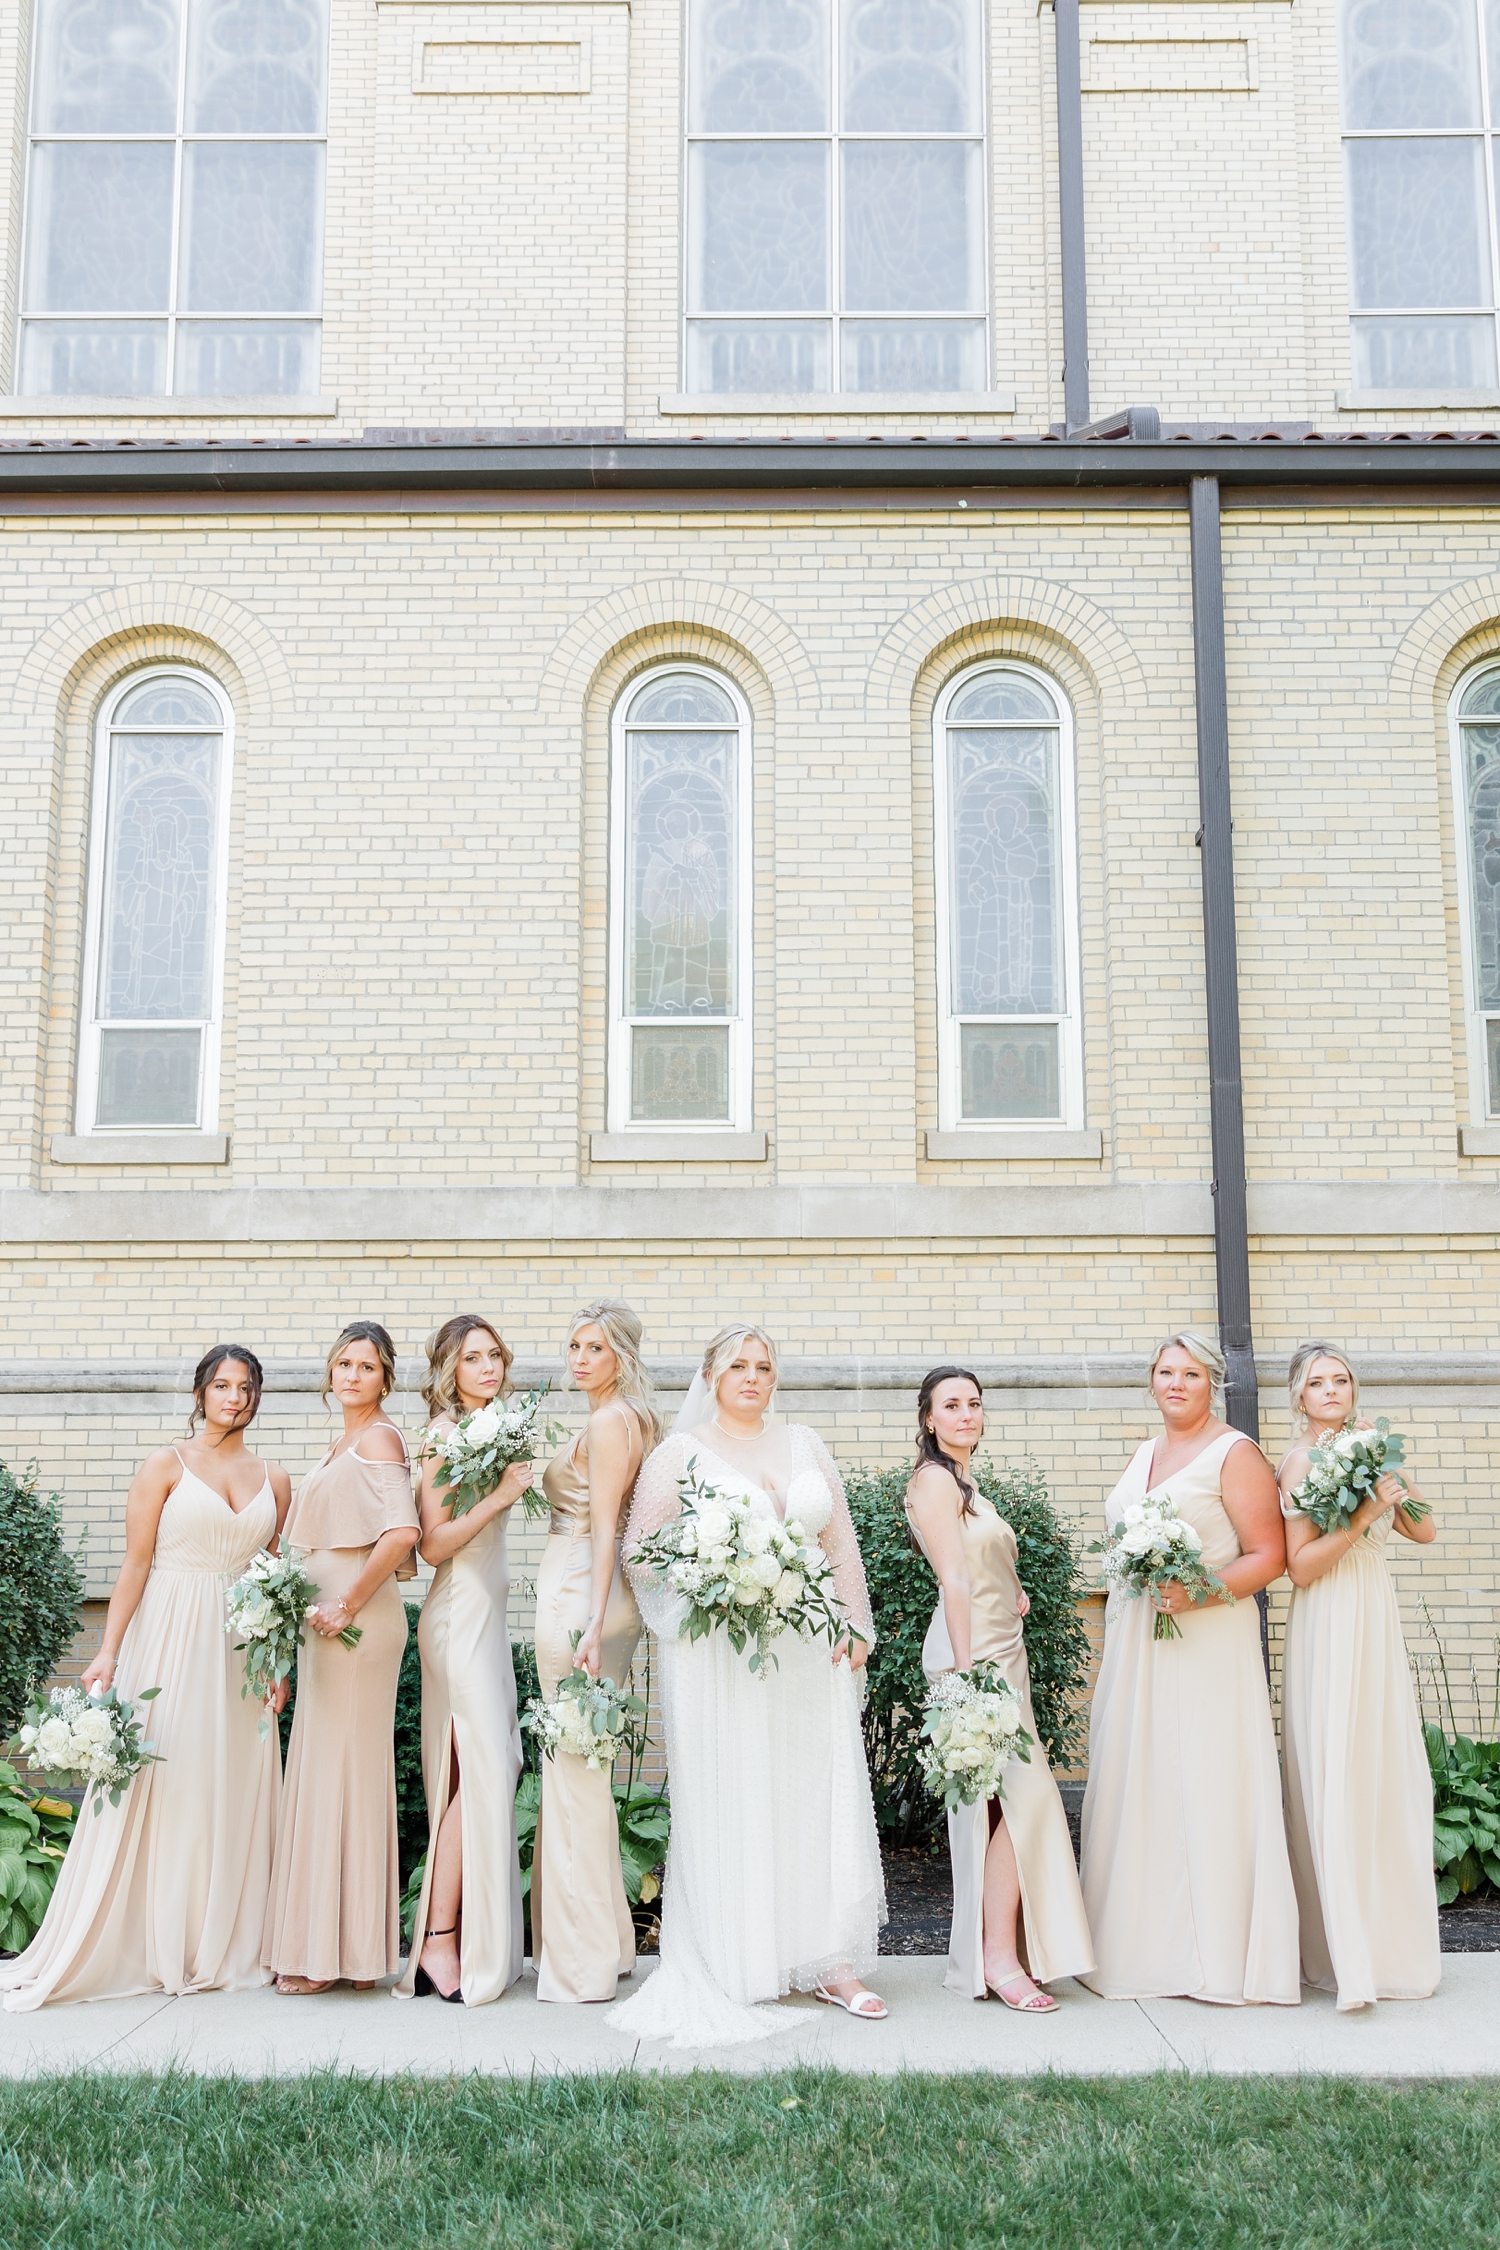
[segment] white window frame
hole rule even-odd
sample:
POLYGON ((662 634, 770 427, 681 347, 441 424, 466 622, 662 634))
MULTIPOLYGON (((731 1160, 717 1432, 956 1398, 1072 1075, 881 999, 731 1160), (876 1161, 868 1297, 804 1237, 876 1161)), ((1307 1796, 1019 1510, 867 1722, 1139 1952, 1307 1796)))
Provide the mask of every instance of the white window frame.
MULTIPOLYGON (((146 395, 186 399, 229 394, 176 391, 178 333, 181 325, 241 323, 306 325, 316 328, 320 382, 323 345, 327 208, 328 109, 331 74, 332 9, 326 27, 323 123, 319 133, 225 133, 189 132, 186 125, 188 31, 192 0, 180 0, 176 113, 174 131, 73 133, 36 131, 35 117, 42 44, 38 27, 33 25, 26 116, 26 157, 18 256, 18 281, 10 390, 19 395, 27 327, 94 324, 102 326, 161 321, 167 330, 162 391, 146 395), (27 250, 35 152, 37 145, 64 142, 172 143, 174 150, 167 307, 164 311, 33 313, 28 310, 29 279, 27 250), (315 215, 318 310, 297 312, 231 311, 184 313, 179 310, 184 151, 187 144, 256 144, 285 141, 324 149, 321 191, 315 215)), ((87 412, 91 392, 58 392, 43 394, 79 403, 62 411, 87 412)), ((278 394, 288 397, 312 395, 305 392, 278 394)))
POLYGON ((1068 698, 1050 674, 1022 661, 1002 656, 969 665, 946 684, 935 704, 932 739, 939 1123, 940 1131, 1004 1136, 1075 1132, 1085 1125, 1080 954, 1078 911, 1076 789, 1073 715, 1068 698), (997 672, 1021 678, 1043 690, 1058 715, 1058 838, 1060 953, 1063 1007, 1054 1015, 961 1017, 954 1012, 951 907, 951 812, 946 741, 949 711, 955 698, 977 678, 997 672), (962 1116, 960 1026, 969 1022, 1057 1023, 1061 1115, 1055 1118, 975 1119, 962 1116))
MULTIPOLYGON (((753 1129, 753 749, 751 713, 745 698, 728 674, 697 661, 662 661, 632 678, 616 700, 611 720, 609 895, 609 1022, 607 1068, 607 1121, 610 1134, 711 1136, 753 1129), (639 695, 657 679, 683 673, 704 679, 731 699, 738 726, 737 785, 736 924, 734 934, 734 1011, 728 1018, 637 1016, 626 1013, 628 935, 626 713, 639 695), (678 1022, 702 1026, 728 1023, 728 1115, 720 1119, 633 1119, 631 1115, 632 1034, 634 1029, 678 1022)), ((708 732, 701 724, 680 731, 708 732)))
MULTIPOLYGON (((96 725, 89 846, 89 863, 75 1123, 77 1136, 103 1139, 216 1131, 218 1126, 228 894, 228 867, 234 750, 232 705, 214 676, 190 665, 167 664, 135 670, 119 681, 104 700, 96 725), (112 769, 113 717, 127 694, 159 677, 184 679, 211 694, 221 714, 221 748, 212 896, 212 954, 209 977, 210 1013, 206 1018, 145 1020, 101 1017, 99 1012, 108 822, 112 769), (192 1028, 201 1027, 197 1116, 193 1123, 96 1125, 101 1035, 104 1030, 192 1028)), ((202 734, 203 727, 155 728, 152 733, 202 734)))
POLYGON ((1486 1028, 1489 1021, 1500 1017, 1500 1008, 1485 1009, 1479 1005, 1478 951, 1463 735, 1460 707, 1463 696, 1485 673, 1500 673, 1500 664, 1492 658, 1468 669, 1457 682, 1449 700, 1450 764, 1458 885, 1458 895, 1469 1086, 1470 1122, 1477 1124, 1493 1121, 1499 1114, 1489 1104, 1489 1069, 1486 1028))
MULTIPOLYGON (((689 374, 689 328, 698 322, 800 325, 823 321, 830 330, 830 380, 826 389, 786 392, 789 401, 811 397, 862 400, 879 394, 845 388, 842 382, 842 327, 844 322, 961 320, 978 321, 983 331, 983 391, 993 390, 995 349, 990 88, 989 0, 979 0, 979 122, 974 132, 852 130, 841 126, 842 56, 839 13, 846 0, 829 0, 828 126, 820 132, 696 132, 691 125, 692 72, 690 46, 695 37, 693 0, 684 0, 684 56, 680 89, 681 149, 679 328, 680 382, 685 393, 693 390, 689 374), (844 305, 841 148, 844 142, 940 141, 980 145, 980 254, 983 285, 981 308, 973 312, 924 312, 916 314, 850 309, 844 305), (829 152, 826 310, 820 312, 694 311, 689 306, 692 174, 691 151, 695 145, 731 143, 793 142, 823 145, 829 152)), ((939 407, 943 398, 968 395, 936 390, 925 394, 939 407)), ((746 393, 713 393, 727 403, 746 393)))

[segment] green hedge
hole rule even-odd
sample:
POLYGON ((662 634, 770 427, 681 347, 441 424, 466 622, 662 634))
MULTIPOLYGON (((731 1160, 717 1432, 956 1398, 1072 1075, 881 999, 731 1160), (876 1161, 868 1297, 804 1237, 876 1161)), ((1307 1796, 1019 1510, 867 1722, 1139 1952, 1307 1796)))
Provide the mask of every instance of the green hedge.
POLYGON ((84 1586, 78 1565, 64 1548, 56 1495, 44 1499, 37 1493, 35 1463, 19 1474, 0 1463, 0 1744, 7 1740, 21 1724, 30 1694, 47 1681, 72 1643, 84 1586))
MULTIPOLYGON (((939 1596, 934 1573, 910 1542, 902 1504, 911 1469, 851 1472, 844 1479, 868 1578, 879 1639, 867 1666, 869 1683, 864 1729, 877 1821, 887 1842, 911 1845, 938 1838, 942 1812, 923 1787, 917 1757, 922 1705, 926 1691, 920 1652, 939 1596)), ((1076 1604, 1086 1588, 1071 1539, 1056 1517, 1039 1464, 1029 1458, 1020 1469, 1002 1471, 987 1463, 976 1464, 973 1480, 1017 1532, 1019 1576, 1032 1604, 1025 1629, 1033 1702, 1041 1744, 1053 1766, 1071 1764, 1086 1727, 1080 1700, 1087 1676, 1090 1644, 1076 1604)))

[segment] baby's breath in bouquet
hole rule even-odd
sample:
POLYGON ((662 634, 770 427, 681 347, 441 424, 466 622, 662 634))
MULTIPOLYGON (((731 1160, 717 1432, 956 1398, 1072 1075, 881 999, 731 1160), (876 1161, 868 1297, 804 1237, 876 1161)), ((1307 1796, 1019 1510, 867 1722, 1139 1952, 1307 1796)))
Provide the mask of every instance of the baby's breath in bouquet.
MULTIPOLYGON (((226 1592, 226 1632, 242 1636, 233 1644, 246 1655, 242 1698, 253 1693, 263 1703, 268 1702, 292 1668, 296 1650, 304 1644, 303 1622, 319 1591, 305 1573, 305 1555, 284 1546, 278 1558, 261 1550, 226 1592)), ((355 1648, 363 1629, 350 1624, 335 1637, 346 1647, 355 1648)), ((269 1717, 261 1718, 261 1739, 269 1732, 269 1717)))
POLYGON ((98 1815, 105 1795, 115 1807, 137 1772, 147 1763, 162 1762, 149 1743, 141 1741, 142 1721, 135 1714, 136 1706, 152 1700, 162 1692, 158 1686, 141 1691, 131 1702, 120 1697, 114 1688, 87 1692, 77 1686, 53 1689, 46 1703, 34 1697, 15 1743, 27 1766, 61 1788, 84 1783, 98 1815))
POLYGON ((690 1458, 679 1484, 683 1510, 678 1518, 637 1542, 631 1556, 632 1567, 644 1567, 687 1603, 679 1636, 692 1641, 722 1628, 738 1654, 754 1641, 748 1667, 755 1672, 777 1662, 768 1645, 789 1627, 805 1638, 864 1638, 847 1620, 834 1591, 832 1568, 822 1547, 792 1516, 780 1522, 739 1496, 725 1494, 699 1479, 696 1458, 690 1458))
MULTIPOLYGON (((644 1740, 646 1705, 640 1697, 621 1691, 610 1678, 593 1679, 582 1667, 575 1667, 560 1682, 551 1700, 532 1699, 520 1724, 535 1735, 545 1756, 554 1757, 560 1753, 582 1757, 590 1770, 611 1772, 620 1753, 629 1746, 638 1754, 644 1740)), ((575 1653, 581 1635, 575 1632, 571 1637, 575 1653)))
MULTIPOLYGON (((1146 1591, 1175 1581, 1183 1585, 1195 1605, 1201 1607, 1212 1594, 1232 1605, 1234 1598, 1217 1574, 1201 1560, 1201 1537, 1190 1523, 1178 1516, 1169 1492, 1161 1491, 1127 1504, 1103 1543, 1095 1542, 1089 1551, 1103 1554, 1102 1575, 1105 1586, 1117 1586, 1127 1599, 1137 1599, 1146 1591)), ((1158 1641, 1182 1636, 1173 1615, 1157 1610, 1152 1637, 1158 1641)))
MULTIPOLYGON (((433 1479, 455 1521, 496 1491, 509 1464, 533 1458, 544 1444, 556 1444, 564 1433, 559 1427, 539 1416, 547 1385, 505 1400, 496 1399, 460 1417, 452 1430, 429 1429, 417 1457, 439 1462, 433 1479)), ((549 1506, 541 1490, 532 1485, 521 1498, 526 1515, 545 1515, 549 1506)))
POLYGON ((941 1797, 948 1813, 1003 1794, 1002 1775, 1013 1757, 1029 1763, 1032 1738, 1022 1725, 1022 1706, 1010 1682, 985 1662, 943 1673, 934 1682, 924 1708, 919 1761, 928 1793, 941 1797))
MULTIPOLYGON (((1311 1449, 1306 1476, 1290 1496, 1294 1505, 1322 1534, 1349 1529, 1352 1516, 1383 1474, 1393 1473, 1405 1489, 1405 1479, 1398 1475, 1404 1456, 1404 1436, 1391 1430, 1388 1420, 1382 1417, 1371 1427, 1359 1428, 1350 1420, 1339 1431, 1326 1433, 1311 1449)), ((1427 1504, 1408 1495, 1400 1504, 1410 1519, 1416 1522, 1431 1512, 1427 1504)))

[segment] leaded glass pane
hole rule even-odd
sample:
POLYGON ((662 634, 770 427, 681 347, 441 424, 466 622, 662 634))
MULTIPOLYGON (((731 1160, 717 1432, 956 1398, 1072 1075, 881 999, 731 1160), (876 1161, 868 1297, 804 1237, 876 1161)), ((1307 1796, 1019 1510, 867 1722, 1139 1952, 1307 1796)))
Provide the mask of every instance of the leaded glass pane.
POLYGON ((193 1029, 101 1031, 96 1123, 99 1127, 193 1125, 197 1123, 202 1030, 193 1029))
POLYGON ((978 0, 846 0, 841 12, 843 126, 852 131, 938 133, 978 131, 980 121, 981 68, 978 0))
POLYGON ((1351 322, 1352 368, 1354 384, 1361 389, 1457 389, 1492 387, 1496 382, 1495 324, 1491 315, 1472 317, 1430 314, 1416 317, 1357 318, 1351 322))
POLYGON ((690 152, 689 304, 694 311, 815 311, 828 309, 827 206, 828 151, 823 143, 725 143, 696 144, 690 152))
POLYGON ((166 385, 167 325, 162 322, 111 321, 107 322, 49 321, 24 324, 19 389, 24 396, 83 395, 135 398, 162 394, 166 385))
POLYGON ((948 711, 949 726, 981 727, 1011 724, 1051 727, 1057 724, 1057 712, 1043 689, 1020 675, 995 671, 981 675, 964 685, 953 698, 948 711))
POLYGON ((1062 1116, 1058 1026, 1050 1025, 962 1025, 960 1035, 960 1113, 963 1121, 1039 1119, 1057 1120, 1062 1116))
POLYGON ((690 131, 696 133, 798 133, 826 131, 828 120, 828 0, 694 0, 691 39, 690 131))
POLYGON ((1469 847, 1474 910, 1475 960, 1478 1008, 1500 1007, 1500 727, 1464 726, 1461 730, 1468 808, 1469 847))
POLYGON ((1346 141, 1353 294, 1354 303, 1361 308, 1406 307, 1413 309, 1475 307, 1490 304, 1489 256, 1482 143, 1478 138, 1346 141))
POLYGON ((720 727, 735 724, 735 709, 727 693, 700 675, 686 673, 656 678, 638 693, 628 708, 627 716, 629 725, 703 724, 720 727))
POLYGON ((328 34, 326 0, 193 0, 189 22, 187 88, 187 130, 191 133, 317 133, 322 131, 328 34))
POLYGON ((176 123, 179 16, 175 0, 40 0, 37 23, 38 44, 33 130, 38 133, 174 133, 176 123))
POLYGON ((915 141, 847 142, 841 145, 843 200, 843 306, 852 311, 979 311, 983 305, 982 240, 982 153, 979 143, 915 141))
POLYGON ((687 329, 687 379, 689 391, 703 393, 787 394, 827 391, 831 383, 830 331, 828 322, 691 321, 687 329))
POLYGON ((283 312, 316 310, 319 296, 323 153, 320 145, 293 142, 241 143, 196 143, 185 148, 182 209, 181 304, 186 311, 283 312))
POLYGON ((222 722, 219 707, 208 690, 178 676, 152 678, 127 693, 117 706, 111 722, 112 728, 198 727, 218 728, 222 722))
POLYGON ((729 1116, 727 1027, 673 1026, 669 1028, 637 1027, 632 1031, 631 1116, 634 1122, 724 1122, 729 1116))
POLYGON ((191 321, 179 325, 174 390, 176 396, 246 396, 310 395, 318 391, 321 333, 318 322, 244 321, 191 321))
POLYGON ((841 386, 845 391, 899 393, 979 392, 986 388, 984 323, 910 319, 901 321, 845 320, 840 327, 841 386))
POLYGON ((168 307, 174 158, 173 143, 67 142, 39 144, 33 150, 27 221, 26 309, 35 312, 165 312, 168 307))
POLYGON ((1058 894, 1056 797, 1057 735, 1053 732, 948 727, 951 840, 950 865, 953 1012, 958 1015, 1052 1014, 1064 1006, 1056 924, 1058 894))
POLYGON ((205 1018, 209 1013, 213 962, 213 864, 220 754, 219 736, 121 734, 112 738, 99 1001, 100 1017, 141 1021, 205 1018))
POLYGON ((626 896, 628 904, 626 1013, 635 1016, 727 1016, 733 1008, 737 765, 738 739, 735 732, 636 732, 627 732, 626 896))
POLYGON ((1463 716, 1500 714, 1500 671, 1482 673, 1466 690, 1461 700, 1460 711, 1463 716))
POLYGON ((1352 128, 1462 127, 1480 122, 1478 43, 1473 0, 1343 0, 1340 35, 1345 124, 1352 128))

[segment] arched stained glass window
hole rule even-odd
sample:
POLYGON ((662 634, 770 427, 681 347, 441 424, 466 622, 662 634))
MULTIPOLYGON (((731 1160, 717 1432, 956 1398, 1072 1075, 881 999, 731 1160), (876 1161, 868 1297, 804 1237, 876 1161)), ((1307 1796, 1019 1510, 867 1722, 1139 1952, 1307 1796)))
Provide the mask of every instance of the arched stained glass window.
POLYGON ((744 927, 749 721, 743 702, 727 681, 705 668, 676 666, 652 674, 628 692, 616 714, 614 757, 615 1022, 612 1042, 610 1104, 614 1128, 667 1124, 730 1127, 748 1116, 747 942, 744 927))
POLYGON ((102 717, 96 763, 93 858, 78 1130, 193 1128, 215 1123, 219 992, 221 982, 228 711, 219 693, 202 675, 172 671, 137 679, 110 700, 102 717))
POLYGON ((946 1126, 1071 1123, 1078 1104, 1076 972, 1071 968, 1071 775, 1065 743, 1066 707, 1043 677, 1022 668, 992 665, 965 675, 939 701, 935 746, 942 1021, 941 1105, 946 1126))
POLYGON ((1466 863, 1465 909, 1466 967, 1476 1084, 1485 1087, 1484 1116, 1500 1116, 1500 666, 1473 675, 1460 687, 1455 712, 1456 791, 1460 806, 1461 856, 1466 863))

